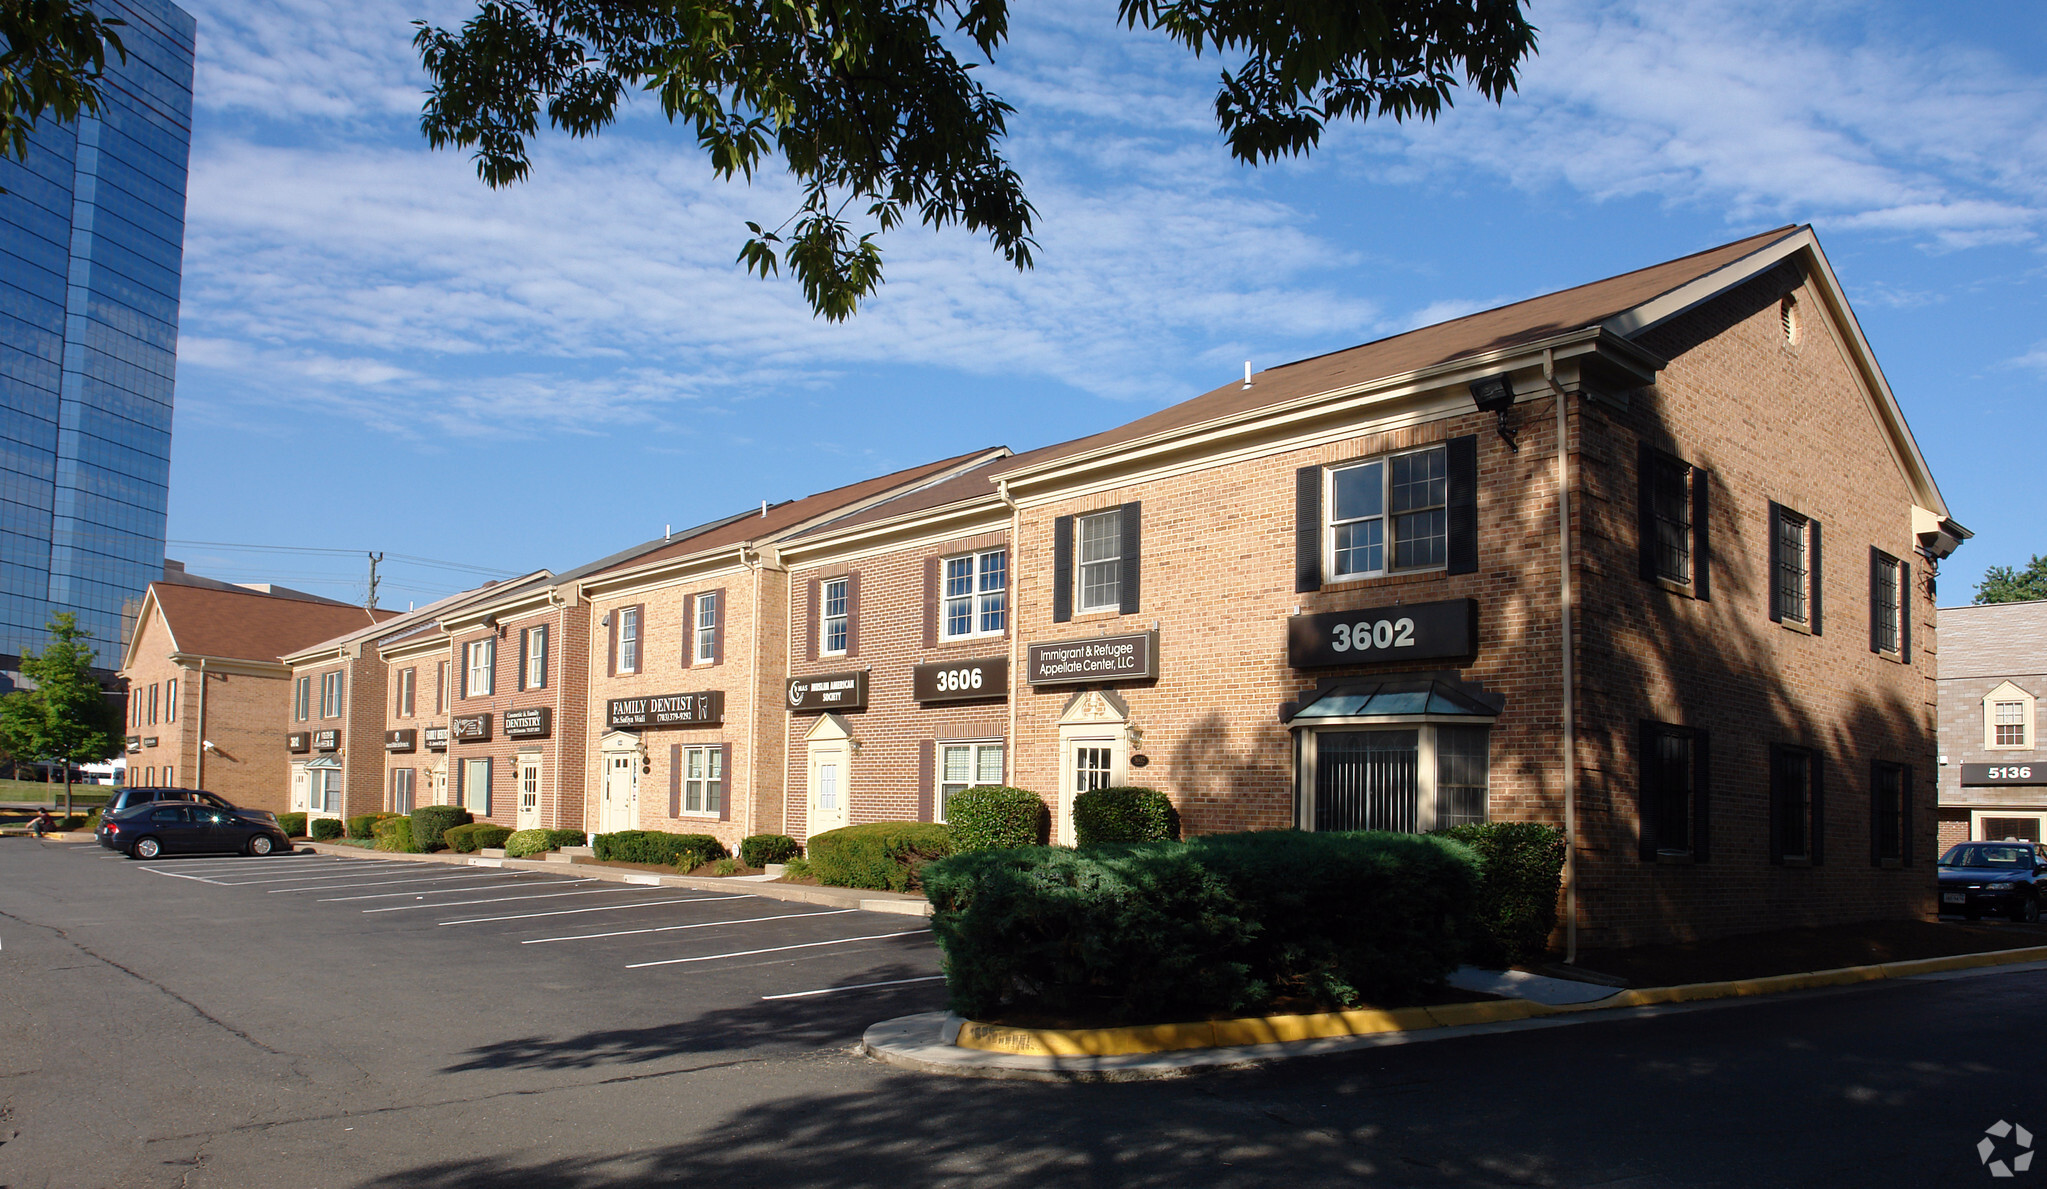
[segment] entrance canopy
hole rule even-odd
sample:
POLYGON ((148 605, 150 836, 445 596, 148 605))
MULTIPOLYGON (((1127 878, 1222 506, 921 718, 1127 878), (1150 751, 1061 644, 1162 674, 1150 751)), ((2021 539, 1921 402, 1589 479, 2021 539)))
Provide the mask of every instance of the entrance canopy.
POLYGON ((1298 726, 1327 722, 1420 717, 1467 718, 1490 721, 1502 711, 1505 697, 1453 678, 1404 676, 1388 678, 1363 678, 1339 679, 1304 696, 1301 702, 1282 709, 1282 721, 1298 726))
POLYGON ((324 755, 307 762, 303 765, 307 770, 318 769, 340 769, 343 765, 340 759, 332 755, 324 755))

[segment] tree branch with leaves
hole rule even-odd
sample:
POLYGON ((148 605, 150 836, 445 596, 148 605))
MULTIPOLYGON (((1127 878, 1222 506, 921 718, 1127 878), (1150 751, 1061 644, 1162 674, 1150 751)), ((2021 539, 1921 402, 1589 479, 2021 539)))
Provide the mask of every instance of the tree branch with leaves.
POLYGON ((0 155, 26 160, 30 133, 46 114, 64 124, 101 110, 107 50, 125 63, 127 53, 115 29, 126 24, 118 18, 102 18, 74 0, 0 0, 0 36, 6 43, 0 54, 0 155))

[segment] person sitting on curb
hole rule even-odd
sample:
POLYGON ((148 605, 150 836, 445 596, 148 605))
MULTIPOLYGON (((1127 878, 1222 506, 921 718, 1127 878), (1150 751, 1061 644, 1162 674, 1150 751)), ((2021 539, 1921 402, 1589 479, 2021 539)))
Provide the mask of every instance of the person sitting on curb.
POLYGON ((30 824, 33 837, 42 838, 55 827, 55 822, 46 808, 38 808, 36 815, 32 820, 30 824))

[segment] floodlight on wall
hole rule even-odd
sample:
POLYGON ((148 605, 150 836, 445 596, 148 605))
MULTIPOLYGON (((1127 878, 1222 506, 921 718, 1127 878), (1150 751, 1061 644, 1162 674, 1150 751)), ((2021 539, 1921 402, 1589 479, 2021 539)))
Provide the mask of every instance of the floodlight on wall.
POLYGON ((498 628, 499 624, 499 619, 494 615, 488 615, 482 619, 482 625, 488 629, 494 630, 498 628))
POLYGON ((1510 379, 1503 374, 1473 381, 1468 387, 1476 408, 1481 412, 1494 412, 1497 418, 1497 433, 1512 451, 1518 452, 1517 431, 1508 424, 1508 415, 1514 403, 1515 397, 1510 379))

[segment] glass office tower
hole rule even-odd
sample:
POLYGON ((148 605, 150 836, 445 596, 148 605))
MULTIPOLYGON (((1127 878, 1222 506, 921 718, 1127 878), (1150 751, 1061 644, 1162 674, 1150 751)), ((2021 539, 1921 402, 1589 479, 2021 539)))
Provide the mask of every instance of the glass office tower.
POLYGON ((110 53, 101 114, 66 126, 45 119, 34 132, 26 161, 0 157, 0 162, 0 344, 0 665, 9 668, 24 648, 41 648, 51 614, 71 610, 94 638, 98 667, 115 668, 145 586, 162 575, 194 54, 194 18, 164 0, 94 0, 95 12, 123 20, 124 64, 110 53))

